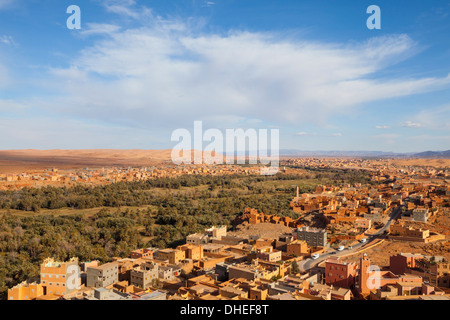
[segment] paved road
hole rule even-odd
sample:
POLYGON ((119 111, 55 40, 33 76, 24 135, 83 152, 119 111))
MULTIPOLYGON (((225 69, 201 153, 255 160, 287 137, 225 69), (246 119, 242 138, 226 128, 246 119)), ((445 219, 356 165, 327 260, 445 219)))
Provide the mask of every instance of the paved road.
POLYGON ((314 259, 310 258, 299 262, 299 269, 303 272, 307 271, 313 268, 325 260, 330 257, 336 257, 359 251, 364 247, 368 246, 381 236, 388 229, 392 222, 400 216, 401 212, 401 206, 400 206, 393 210, 386 223, 382 228, 372 235, 369 235, 366 242, 364 243, 359 242, 358 244, 354 245, 350 248, 348 247, 342 251, 332 250, 328 252, 321 255, 318 259, 314 259))

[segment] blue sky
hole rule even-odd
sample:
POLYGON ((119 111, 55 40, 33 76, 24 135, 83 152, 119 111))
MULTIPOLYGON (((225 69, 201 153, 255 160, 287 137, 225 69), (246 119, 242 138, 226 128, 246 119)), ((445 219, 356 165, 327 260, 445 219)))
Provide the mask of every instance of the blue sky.
POLYGON ((51 149, 94 148, 151 149, 172 148, 171 132, 179 127, 192 130, 194 120, 202 120, 204 128, 280 128, 280 148, 308 150, 373 150, 407 152, 450 149, 450 1, 440 1, 324 0, 320 1, 218 0, 205 1, 191 0, 76 0, 0 0, 0 149, 51 149), (81 30, 68 30, 66 8, 73 3, 81 8, 81 30), (366 8, 373 3, 381 8, 381 30, 368 30, 366 8))

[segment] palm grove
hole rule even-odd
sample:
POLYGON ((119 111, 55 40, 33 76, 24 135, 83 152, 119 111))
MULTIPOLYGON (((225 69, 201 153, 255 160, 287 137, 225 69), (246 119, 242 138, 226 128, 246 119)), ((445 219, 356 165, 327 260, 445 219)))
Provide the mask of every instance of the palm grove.
POLYGON ((288 208, 297 184, 303 192, 311 192, 316 184, 370 183, 368 172, 353 170, 314 170, 306 169, 304 174, 265 176, 226 175, 222 176, 189 175, 136 182, 120 182, 104 186, 88 187, 81 185, 69 187, 24 188, 20 190, 0 192, 0 299, 6 299, 7 289, 27 279, 38 276, 40 263, 48 256, 62 261, 76 256, 82 261, 99 260, 103 262, 111 261, 112 257, 127 257, 131 251, 141 247, 155 246, 160 248, 173 247, 184 243, 186 236, 214 225, 227 225, 248 206, 268 214, 298 218, 297 214, 288 208), (58 209, 67 208, 69 213, 57 214, 58 209))

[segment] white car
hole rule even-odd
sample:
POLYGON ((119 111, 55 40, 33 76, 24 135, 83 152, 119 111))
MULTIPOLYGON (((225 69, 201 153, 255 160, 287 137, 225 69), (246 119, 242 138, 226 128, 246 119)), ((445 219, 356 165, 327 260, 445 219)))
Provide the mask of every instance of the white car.
POLYGON ((312 255, 312 259, 318 259, 319 258, 319 254, 316 253, 312 255))
POLYGON ((361 238, 361 243, 366 243, 367 241, 366 237, 365 239, 364 237, 362 240, 361 238))
POLYGON ((342 251, 346 248, 343 246, 339 246, 337 250, 340 251, 342 251))

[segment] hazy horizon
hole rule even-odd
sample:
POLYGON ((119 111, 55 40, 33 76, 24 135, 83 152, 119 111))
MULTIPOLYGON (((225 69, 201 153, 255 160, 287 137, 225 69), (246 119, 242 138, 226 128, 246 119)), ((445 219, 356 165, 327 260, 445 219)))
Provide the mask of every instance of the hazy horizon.
MULTIPOLYGON (((292 149, 281 149, 278 151, 282 154, 288 152, 292 153, 293 152, 318 153, 330 153, 334 152, 347 153, 365 153, 402 154, 413 154, 427 152, 445 152, 450 150, 424 150, 417 152, 399 152, 391 151, 369 150, 370 149, 362 150, 314 150, 292 149)), ((124 151, 167 151, 178 150, 176 149, 169 148, 165 149, 152 149, 130 148, 55 148, 49 149, 27 148, 25 149, 0 149, 0 151, 102 151, 100 150, 111 151, 117 150, 124 151)), ((238 153, 257 151, 258 150, 237 150, 238 153)), ((194 151, 197 149, 188 149, 194 151)), ((271 151, 269 150, 263 150, 266 151, 271 151)))

